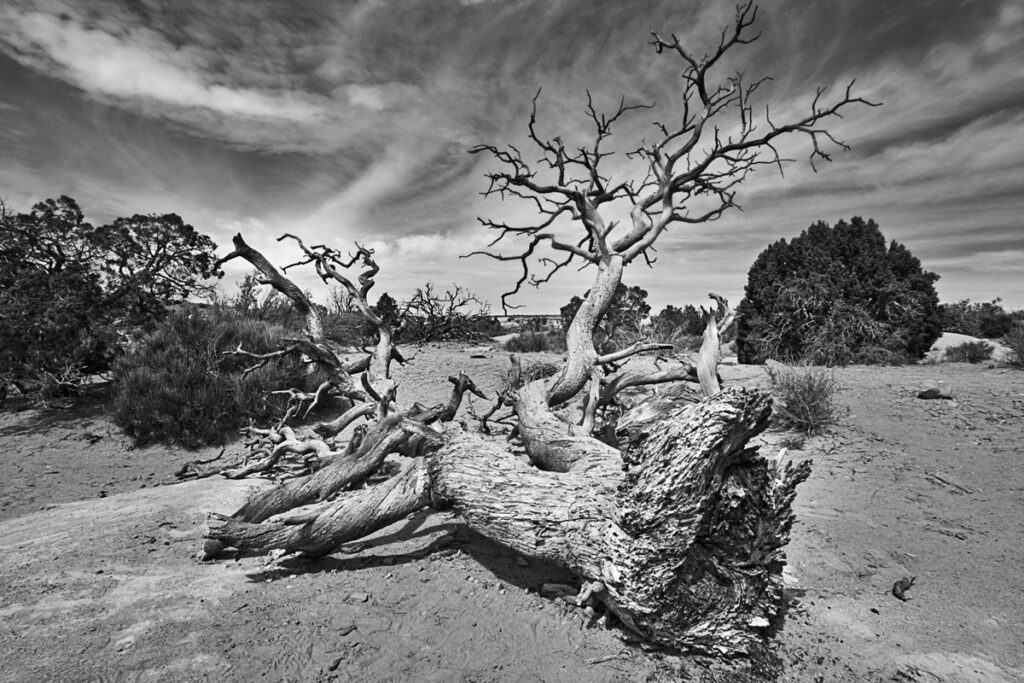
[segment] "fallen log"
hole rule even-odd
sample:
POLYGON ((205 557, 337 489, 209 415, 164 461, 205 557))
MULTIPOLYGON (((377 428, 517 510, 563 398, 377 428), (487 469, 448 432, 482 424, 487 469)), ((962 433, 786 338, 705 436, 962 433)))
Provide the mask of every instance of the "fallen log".
POLYGON ((455 427, 444 432, 442 445, 427 458, 415 460, 397 476, 381 484, 347 495, 312 518, 273 524, 255 524, 221 516, 212 517, 207 539, 255 553, 278 548, 315 556, 362 537, 430 504, 452 506, 475 531, 524 555, 553 562, 576 573, 587 582, 591 593, 630 629, 650 641, 684 650, 731 656, 746 653, 765 633, 781 605, 784 552, 793 520, 791 505, 797 485, 809 475, 809 464, 777 468, 745 443, 766 427, 770 411, 770 398, 758 390, 729 388, 699 402, 682 404, 642 430, 632 431, 621 452, 587 437, 573 437, 600 444, 554 471, 542 471, 511 455, 503 445, 455 427))

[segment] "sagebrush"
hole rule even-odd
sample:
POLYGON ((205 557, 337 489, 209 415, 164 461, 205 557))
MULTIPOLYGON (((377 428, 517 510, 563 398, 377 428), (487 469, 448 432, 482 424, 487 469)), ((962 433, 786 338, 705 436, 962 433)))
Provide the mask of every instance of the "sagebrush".
POLYGON ((980 341, 967 342, 954 346, 949 347, 945 351, 945 360, 949 362, 966 362, 974 364, 982 362, 991 359, 994 347, 985 341, 979 340, 980 341))
POLYGON ((247 318, 227 308, 202 311, 181 311, 171 315, 114 366, 113 420, 130 436, 140 443, 154 441, 173 442, 190 448, 227 443, 248 420, 267 421, 280 414, 285 399, 269 392, 294 387, 308 390, 315 387, 318 377, 306 373, 304 366, 295 358, 284 358, 246 374, 245 369, 253 365, 253 359, 224 353, 239 347, 255 353, 266 353, 278 349, 288 333, 284 328, 265 321, 247 318))
POLYGON ((560 352, 566 350, 566 341, 564 333, 557 331, 538 332, 534 331, 527 331, 513 337, 504 343, 505 350, 518 353, 535 352, 560 352))
POLYGON ((777 426, 796 431, 809 436, 823 432, 837 423, 842 413, 837 401, 839 386, 833 370, 824 367, 799 365, 769 367, 768 372, 772 382, 774 403, 773 420, 777 426))

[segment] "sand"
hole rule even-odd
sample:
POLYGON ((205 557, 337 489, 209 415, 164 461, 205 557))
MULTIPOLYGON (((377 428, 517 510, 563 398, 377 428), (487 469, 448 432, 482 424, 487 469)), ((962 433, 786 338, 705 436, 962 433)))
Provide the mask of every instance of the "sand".
MULTIPOLYGON (((5 474, 0 506, 0 681, 103 680, 604 681, 700 679, 702 664, 627 643, 620 630, 589 626, 584 614, 538 595, 541 583, 569 579, 557 568, 523 560, 465 529, 450 512, 422 512, 320 561, 276 569, 257 557, 203 564, 194 560, 206 511, 231 512, 260 481, 207 480, 163 486, 183 461, 215 454, 218 449, 190 452, 164 447, 134 449, 104 417, 101 406, 87 402, 70 408, 0 413, 0 458, 5 474)), ((754 668, 784 681, 1024 681, 1024 596, 1019 583, 1024 559, 1024 372, 984 365, 932 364, 893 368, 855 367, 838 370, 841 401, 850 411, 834 431, 799 445, 785 433, 769 432, 760 441, 771 454, 786 444, 789 458, 811 458, 815 471, 796 497, 798 521, 789 550, 787 613, 769 652, 754 668), (940 378, 953 387, 954 401, 916 400, 917 387, 940 378), (906 603, 889 594, 894 580, 917 576, 906 603)), ((404 400, 436 401, 449 390, 443 376, 463 368, 489 393, 499 386, 506 361, 499 351, 472 360, 466 346, 426 347, 400 375, 404 400)), ((767 386, 759 367, 724 366, 725 381, 767 386)))

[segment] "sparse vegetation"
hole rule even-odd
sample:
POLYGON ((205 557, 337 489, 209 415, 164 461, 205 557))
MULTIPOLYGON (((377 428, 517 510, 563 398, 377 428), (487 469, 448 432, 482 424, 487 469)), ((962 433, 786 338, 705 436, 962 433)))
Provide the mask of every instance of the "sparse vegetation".
POLYGON ((985 341, 980 340, 972 342, 965 342, 961 344, 947 348, 945 352, 945 360, 951 362, 966 362, 974 364, 983 362, 991 358, 994 347, 985 341))
POLYGON ((398 338, 413 343, 424 343, 434 341, 458 341, 481 340, 500 333, 500 325, 489 312, 489 306, 478 299, 475 294, 457 284, 442 292, 429 281, 425 286, 417 289, 412 298, 400 305, 397 316, 400 323, 396 328, 398 338))
POLYGON ((691 351, 699 349, 705 324, 701 313, 692 305, 688 304, 681 309, 672 305, 668 305, 660 312, 652 317, 647 326, 646 335, 650 342, 672 344, 676 351, 691 351))
POLYGON ((244 374, 253 359, 223 354, 241 345, 256 354, 274 351, 288 334, 282 327, 243 316, 229 309, 218 308, 203 312, 184 310, 171 315, 114 366, 113 421, 139 443, 154 441, 173 442, 191 448, 230 441, 249 419, 266 420, 278 414, 286 399, 274 396, 269 392, 290 387, 314 386, 315 378, 308 376, 299 361, 288 358, 244 374))
POLYGON ((823 432, 836 423, 842 413, 836 401, 838 384, 833 371, 829 368, 817 366, 800 365, 796 366, 769 366, 768 370, 773 386, 774 409, 773 418, 776 425, 808 436, 823 432))

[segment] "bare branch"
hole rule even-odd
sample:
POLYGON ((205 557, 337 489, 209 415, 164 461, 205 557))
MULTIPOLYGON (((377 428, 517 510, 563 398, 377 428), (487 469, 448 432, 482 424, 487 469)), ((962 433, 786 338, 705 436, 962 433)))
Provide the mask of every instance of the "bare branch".
POLYGON ((281 273, 258 251, 247 244, 239 233, 232 238, 234 250, 224 257, 218 260, 217 267, 235 258, 242 258, 254 266, 263 276, 263 283, 268 284, 289 299, 300 313, 306 317, 306 333, 316 341, 321 341, 323 337, 323 329, 319 314, 305 293, 289 279, 281 273))
POLYGON ((637 354, 650 351, 663 350, 669 350, 673 348, 673 344, 661 343, 652 343, 636 342, 630 346, 605 355, 599 356, 596 360, 596 365, 604 365, 614 363, 637 354))

